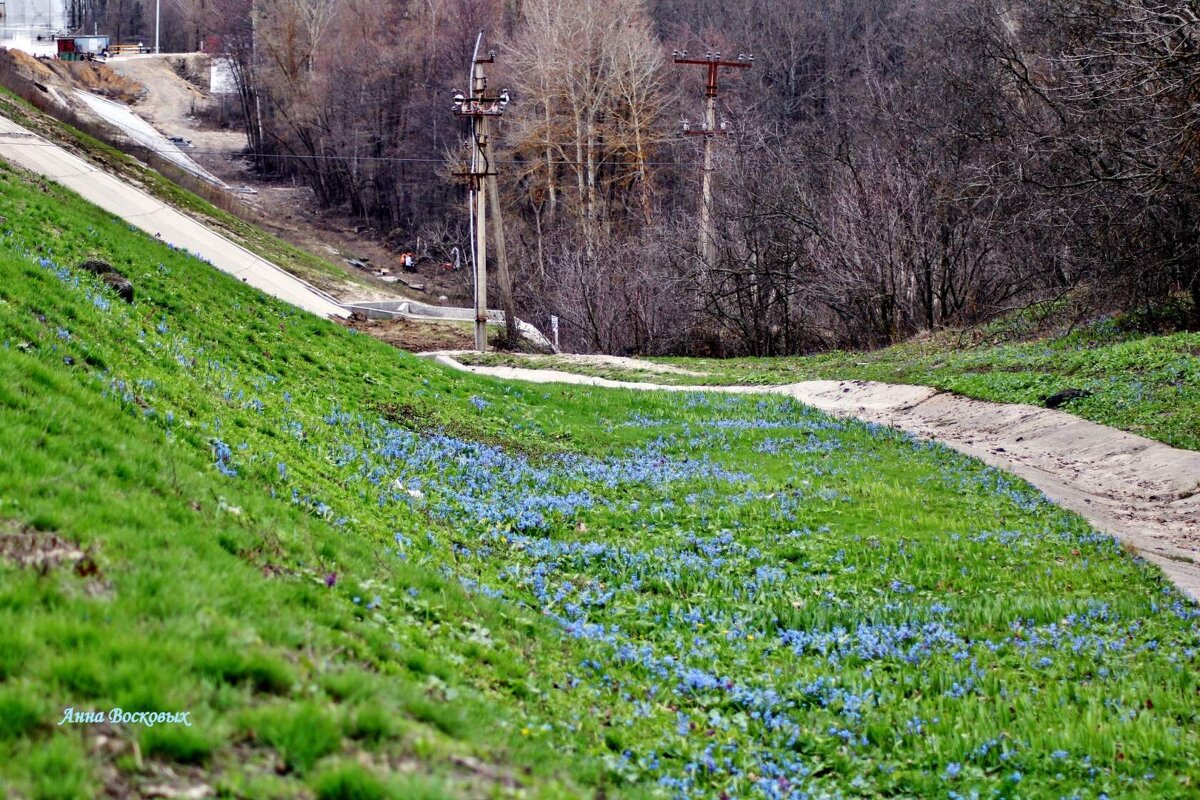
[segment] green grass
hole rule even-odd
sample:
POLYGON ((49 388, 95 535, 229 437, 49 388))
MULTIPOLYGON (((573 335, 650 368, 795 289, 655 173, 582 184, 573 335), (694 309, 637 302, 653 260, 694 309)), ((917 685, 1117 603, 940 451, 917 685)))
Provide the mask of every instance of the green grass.
MULTIPOLYGON (((353 731, 379 759, 412 758, 416 751, 432 773, 458 754, 529 767, 535 796, 568 794, 544 748, 503 744, 506 714, 522 716, 517 701, 499 707, 486 695, 489 684, 512 679, 517 664, 459 666, 468 645, 448 636, 397 659, 393 636, 364 621, 361 607, 348 602, 359 581, 421 588, 432 607, 421 610, 422 628, 440 618, 478 620, 497 630, 497 645, 523 652, 545 636, 548 627, 535 617, 481 603, 444 578, 407 564, 378 564, 386 522, 378 519, 371 534, 352 538, 300 507, 274 500, 255 485, 232 485, 211 470, 210 439, 191 422, 189 407, 209 413, 225 402, 200 396, 186 380, 169 387, 172 358, 143 350, 135 331, 168 318, 214 348, 265 363, 263 348, 246 350, 247 343, 273 330, 280 359, 303 365, 298 374, 329 375, 311 399, 336 396, 339 379, 369 387, 367 366, 383 375, 398 352, 381 344, 334 370, 323 367, 345 345, 372 342, 254 295, 191 259, 172 252, 89 206, 0 166, 0 186, 9 228, 0 245, 0 442, 7 454, 0 472, 0 517, 33 530, 52 531, 96 549, 101 574, 86 579, 62 567, 41 575, 0 562, 0 776, 32 796, 92 796, 95 780, 74 780, 75 773, 88 774, 85 746, 90 726, 57 726, 64 709, 192 709, 193 727, 126 729, 124 740, 140 739, 144 757, 208 766, 231 788, 256 781, 263 770, 234 753, 236 741, 274 749, 298 780, 332 745, 359 748, 351 737, 293 713, 321 706, 320 720, 341 720, 342 695, 353 694, 356 708, 390 709, 390 716, 353 731), (27 241, 32 250, 65 259, 100 253, 133 276, 141 298, 131 310, 114 297, 107 312, 86 299, 105 297, 98 283, 67 287, 20 252, 27 241), (140 363, 172 393, 178 430, 147 428, 144 414, 125 411, 104 382, 140 363), (57 353, 41 362, 26 345, 42 336, 46 314, 71 327, 75 364, 68 367, 57 353), (231 296, 238 307, 227 329, 247 338, 230 343, 208 312, 231 296), (435 675, 457 694, 452 707, 436 702, 426 686, 435 675), (334 595, 320 578, 330 569, 346 576, 334 595), (275 322, 256 319, 268 308, 275 322)), ((368 402, 396 413, 391 390, 380 385, 368 402)), ((422 367, 409 357, 399 373, 422 367)), ((226 418, 236 427, 254 420, 226 418)), ((322 465, 310 465, 315 483, 322 465)))
POLYGON ((26 175, 0 167, 0 453, 0 537, 57 535, 90 554, 83 562, 21 567, 0 555, 0 786, 17 797, 100 797, 106 774, 133 788, 157 781, 163 767, 199 777, 227 797, 637 797, 930 796, 1183 798, 1195 795, 1200 745, 1199 613, 1153 568, 1017 481, 949 451, 870 426, 836 421, 785 399, 507 385, 437 368, 378 342, 289 308, 26 175), (192 726, 58 724, 67 709, 189 712, 192 726), (138 301, 127 306, 74 263, 99 255, 131 276, 138 301))
POLYGON ((1200 449, 1200 333, 1148 334, 1124 317, 1106 317, 1065 335, 999 345, 949 334, 869 352, 835 352, 799 358, 693 359, 679 358, 652 360, 707 374, 694 376, 632 368, 584 366, 550 356, 527 358, 504 354, 468 355, 469 363, 559 369, 619 380, 688 385, 768 385, 820 379, 869 380, 891 383, 925 385, 983 400, 1041 405, 1046 398, 1070 387, 1090 392, 1090 396, 1070 402, 1064 410, 1089 420, 1125 430, 1181 448, 1200 449))

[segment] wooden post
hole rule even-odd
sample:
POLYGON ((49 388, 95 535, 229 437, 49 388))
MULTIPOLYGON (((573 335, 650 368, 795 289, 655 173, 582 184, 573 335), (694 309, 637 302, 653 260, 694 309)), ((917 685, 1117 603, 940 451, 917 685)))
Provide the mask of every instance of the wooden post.
POLYGON ((508 265, 500 199, 492 145, 487 117, 480 117, 483 128, 483 148, 485 163, 488 167, 485 179, 490 202, 493 225, 493 242, 496 254, 497 284, 500 294, 501 305, 505 318, 505 334, 508 347, 514 346, 518 339, 512 281, 508 265))
POLYGON ((712 185, 714 166, 714 137, 717 130, 716 115, 716 63, 709 63, 710 74, 708 84, 711 88, 706 99, 705 128, 710 134, 705 137, 700 229, 700 249, 704 265, 711 270, 715 265, 715 232, 713 228, 713 189, 712 185))
MULTIPOLYGON (((483 116, 475 116, 472 120, 474 143, 473 160, 474 164, 472 181, 475 203, 475 230, 476 238, 475 269, 475 349, 481 353, 487 350, 487 272, 486 199, 484 189, 485 178, 481 173, 489 167, 483 149, 483 142, 486 135, 486 122, 483 116)), ((483 97, 485 82, 482 65, 477 59, 473 65, 473 79, 472 94, 476 97, 483 97)))

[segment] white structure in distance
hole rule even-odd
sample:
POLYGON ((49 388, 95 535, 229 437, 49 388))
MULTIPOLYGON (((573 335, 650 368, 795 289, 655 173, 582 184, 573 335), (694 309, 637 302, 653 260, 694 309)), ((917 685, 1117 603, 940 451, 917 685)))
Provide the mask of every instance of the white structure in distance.
POLYGON ((66 0, 0 0, 0 47, 22 50, 34 55, 54 55, 57 50, 54 36, 67 34, 67 11, 66 0))

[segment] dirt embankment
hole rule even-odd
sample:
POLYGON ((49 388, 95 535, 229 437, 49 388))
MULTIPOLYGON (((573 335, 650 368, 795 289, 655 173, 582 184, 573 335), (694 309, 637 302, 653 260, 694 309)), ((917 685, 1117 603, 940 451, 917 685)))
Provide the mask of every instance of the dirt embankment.
POLYGON ((52 60, 44 63, 66 85, 70 85, 124 103, 134 103, 145 96, 147 89, 143 84, 120 74, 104 64, 92 62, 65 62, 52 60))
MULTIPOLYGON (((246 148, 246 136, 239 130, 219 128, 204 121, 204 112, 216 102, 197 78, 185 79, 184 75, 197 76, 207 71, 208 57, 200 55, 165 55, 114 59, 107 65, 116 75, 144 87, 144 94, 130 101, 134 111, 165 135, 182 137, 194 145, 192 156, 210 171, 216 163, 227 169, 229 160, 238 157, 246 148)), ((219 176, 228 181, 226 175, 219 176)))
POLYGON ((382 320, 369 320, 356 313, 343 324, 401 349, 416 352, 436 350, 456 350, 474 346, 473 330, 469 323, 416 321, 404 319, 382 320))
POLYGON ((138 81, 119 74, 106 65, 98 62, 67 62, 51 59, 43 61, 18 50, 0 50, 0 82, 8 88, 46 110, 49 104, 83 117, 90 117, 90 111, 73 97, 73 89, 82 89, 120 102, 133 103, 145 96, 147 88, 138 81), (40 94, 42 102, 34 100, 40 94), (38 94, 31 94, 31 89, 38 94))

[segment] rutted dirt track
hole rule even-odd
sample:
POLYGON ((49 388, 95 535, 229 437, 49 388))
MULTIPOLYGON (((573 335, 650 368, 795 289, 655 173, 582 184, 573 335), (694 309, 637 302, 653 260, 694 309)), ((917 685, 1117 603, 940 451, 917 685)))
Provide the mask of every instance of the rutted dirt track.
POLYGON ((145 56, 111 58, 106 64, 114 73, 141 84, 145 89, 143 96, 133 104, 132 109, 164 134, 182 136, 192 141, 196 148, 195 155, 210 169, 214 160, 219 163, 244 150, 247 145, 245 133, 235 130, 219 130, 202 124, 197 114, 213 103, 212 97, 179 75, 171 65, 176 62, 193 59, 199 69, 208 66, 205 57, 190 55, 145 55, 145 56))
POLYGON ((862 381, 811 381, 779 386, 691 387, 617 381, 564 372, 518 368, 465 366, 446 355, 437 355, 437 362, 459 369, 504 379, 544 383, 565 383, 644 390, 785 394, 829 413, 884 424, 934 440, 1026 479, 1054 502, 1083 516, 1097 529, 1112 534, 1157 565, 1184 591, 1200 601, 1200 452, 1183 450, 1056 411, 1025 405, 978 401, 925 387, 892 385, 862 381))

